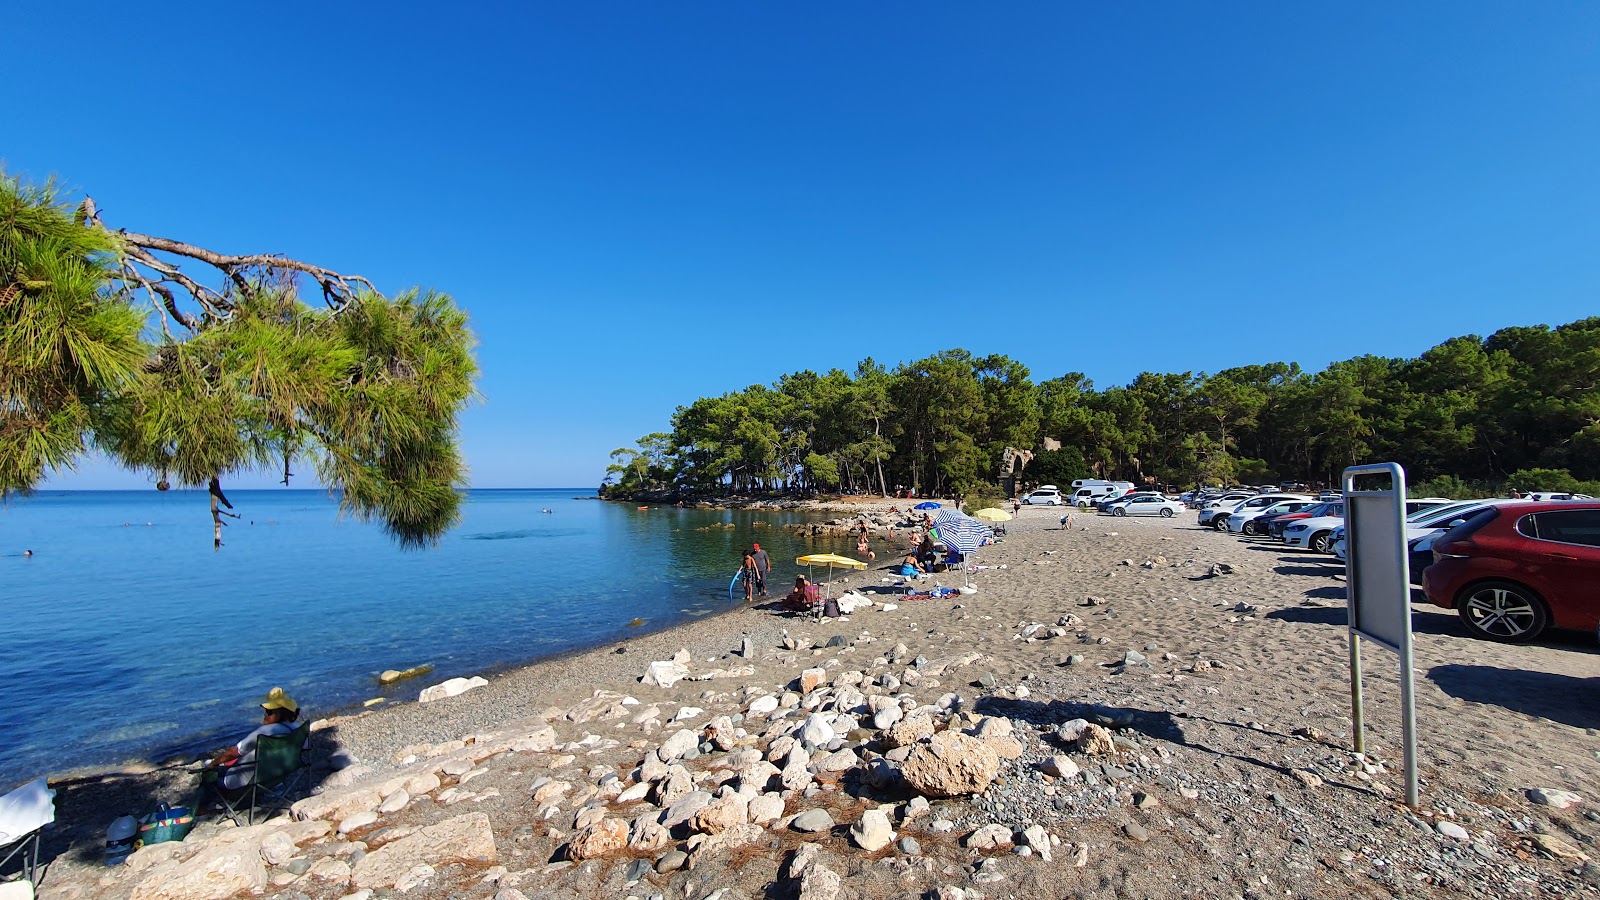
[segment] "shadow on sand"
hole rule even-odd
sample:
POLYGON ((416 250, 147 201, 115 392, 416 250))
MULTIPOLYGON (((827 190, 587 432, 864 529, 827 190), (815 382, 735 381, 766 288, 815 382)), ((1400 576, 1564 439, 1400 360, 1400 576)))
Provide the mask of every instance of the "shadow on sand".
POLYGON ((1433 667, 1426 676, 1446 693, 1461 700, 1495 706, 1579 728, 1600 728, 1600 678, 1582 678, 1561 674, 1477 665, 1447 664, 1433 667))

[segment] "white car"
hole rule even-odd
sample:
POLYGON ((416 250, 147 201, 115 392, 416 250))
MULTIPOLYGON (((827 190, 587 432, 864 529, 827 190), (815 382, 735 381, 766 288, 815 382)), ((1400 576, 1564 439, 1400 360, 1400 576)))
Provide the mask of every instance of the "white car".
POLYGON ((1175 500, 1170 500, 1158 494, 1139 494, 1109 503, 1101 510, 1117 517, 1130 516, 1157 515, 1168 518, 1185 509, 1184 504, 1175 500))
POLYGON ((1266 506, 1255 508, 1239 508, 1226 519, 1226 527, 1229 532, 1253 536, 1260 533, 1255 526, 1256 520, 1262 516, 1293 512, 1314 505, 1319 502, 1312 498, 1307 497, 1298 499, 1286 499, 1266 506))
POLYGON ((1295 500, 1314 502, 1312 498, 1304 495, 1274 494, 1256 495, 1242 501, 1231 508, 1207 509, 1201 510, 1198 523, 1204 526, 1208 525, 1218 531, 1228 531, 1228 520, 1234 514, 1258 511, 1282 501, 1295 500))
POLYGON ((1023 497, 1022 503, 1029 505, 1048 505, 1053 506, 1060 505, 1065 502, 1058 489, 1052 486, 1044 486, 1023 497))
MULTIPOLYGON (((1407 503, 1431 504, 1406 516, 1406 538, 1409 545, 1414 545, 1418 539, 1446 530, 1449 523, 1459 518, 1464 514, 1486 506, 1519 501, 1507 499, 1448 501, 1439 504, 1436 499, 1409 501, 1407 503)), ((1341 560, 1346 559, 1345 553, 1344 528, 1342 522, 1330 536, 1332 553, 1341 560)))
POLYGON ((1531 492, 1522 499, 1533 501, 1587 501, 1596 499, 1587 494, 1570 492, 1531 492))

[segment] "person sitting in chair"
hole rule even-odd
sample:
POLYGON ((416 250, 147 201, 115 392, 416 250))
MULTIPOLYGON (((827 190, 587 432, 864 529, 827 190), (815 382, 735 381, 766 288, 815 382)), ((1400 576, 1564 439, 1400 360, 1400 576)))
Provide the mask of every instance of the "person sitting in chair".
POLYGON ((808 611, 821 601, 819 589, 815 585, 811 584, 806 576, 801 575, 796 577, 793 590, 785 596, 783 602, 786 609, 798 611, 808 611))
POLYGON ((219 752, 201 773, 202 795, 203 800, 208 786, 213 792, 233 798, 243 793, 249 786, 254 775, 256 744, 258 737, 287 735, 295 730, 295 721, 298 717, 298 704, 279 687, 274 687, 261 705, 263 712, 262 725, 236 744, 219 752))

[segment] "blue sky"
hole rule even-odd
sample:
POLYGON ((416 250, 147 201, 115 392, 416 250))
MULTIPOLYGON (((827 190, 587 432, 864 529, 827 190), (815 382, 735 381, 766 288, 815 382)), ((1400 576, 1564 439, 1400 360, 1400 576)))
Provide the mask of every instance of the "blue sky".
MULTIPOLYGON (((1079 370, 1101 385, 1125 383, 1141 371, 1198 371, 1287 358, 1313 369, 1356 354, 1412 355, 1448 337, 1516 324, 1563 323, 1596 312, 1600 259, 1600 7, 1591 3, 1237 4, 902 4, 321 4, 258 10, 207 5, 23 4, 9 12, 0 158, 12 174, 60 177, 95 196, 108 223, 234 252, 275 251, 372 278, 385 291, 420 284, 453 293, 479 334, 483 401, 465 415, 464 442, 476 486, 593 486, 611 449, 666 426, 675 406, 803 369, 849 368, 866 355, 891 364, 957 346, 1016 357, 1040 380, 1079 370)), ((54 487, 139 487, 145 481, 92 462, 54 487)))

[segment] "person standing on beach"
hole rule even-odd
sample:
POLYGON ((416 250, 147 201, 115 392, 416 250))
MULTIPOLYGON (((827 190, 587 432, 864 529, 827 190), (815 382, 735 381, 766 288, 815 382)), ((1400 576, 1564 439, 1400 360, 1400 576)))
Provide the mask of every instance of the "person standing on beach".
POLYGON ((754 561, 752 551, 744 551, 740 572, 744 588, 744 598, 746 602, 750 602, 754 599, 757 581, 759 577, 759 571, 754 561))
POLYGON ((767 553, 761 549, 760 543, 754 543, 750 554, 756 566, 757 576, 756 586, 760 597, 768 597, 767 582, 771 567, 770 559, 767 553))

